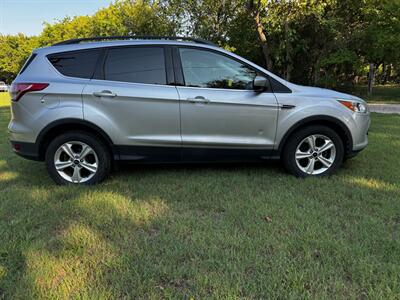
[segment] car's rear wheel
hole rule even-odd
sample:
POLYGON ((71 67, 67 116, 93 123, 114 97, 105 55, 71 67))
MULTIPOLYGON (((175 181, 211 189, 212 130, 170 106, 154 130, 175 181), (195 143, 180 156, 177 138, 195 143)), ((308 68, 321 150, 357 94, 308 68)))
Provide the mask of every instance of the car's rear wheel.
POLYGON ((68 184, 81 184, 88 185, 95 184, 103 180, 109 173, 111 164, 111 160, 109 152, 104 144, 94 136, 84 132, 67 132, 54 139, 49 145, 46 152, 46 163, 49 174, 56 183, 61 185, 68 184))
POLYGON ((343 142, 337 133, 329 127, 323 126, 311 126, 299 130, 292 134, 284 148, 283 157, 283 162, 287 170, 299 177, 318 176, 330 175, 336 171, 343 161, 344 151, 343 142))

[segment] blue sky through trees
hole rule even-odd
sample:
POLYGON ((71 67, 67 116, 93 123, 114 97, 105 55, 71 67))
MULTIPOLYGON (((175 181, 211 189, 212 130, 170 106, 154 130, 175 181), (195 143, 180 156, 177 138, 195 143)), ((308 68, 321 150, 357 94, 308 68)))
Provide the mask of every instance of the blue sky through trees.
POLYGON ((23 33, 27 35, 38 35, 42 30, 43 26, 43 22, 47 22, 52 23, 67 16, 86 15, 90 15, 94 13, 100 8, 108 6, 113 0, 0 0, 0 34, 12 34, 23 33))

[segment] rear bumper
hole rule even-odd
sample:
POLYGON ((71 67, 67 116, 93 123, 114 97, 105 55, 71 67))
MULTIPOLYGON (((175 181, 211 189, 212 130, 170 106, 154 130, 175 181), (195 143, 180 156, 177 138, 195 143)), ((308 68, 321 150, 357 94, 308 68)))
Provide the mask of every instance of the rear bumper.
POLYGON ((38 145, 35 143, 31 143, 14 141, 10 141, 13 151, 18 155, 26 159, 39 161, 40 160, 39 149, 38 145))

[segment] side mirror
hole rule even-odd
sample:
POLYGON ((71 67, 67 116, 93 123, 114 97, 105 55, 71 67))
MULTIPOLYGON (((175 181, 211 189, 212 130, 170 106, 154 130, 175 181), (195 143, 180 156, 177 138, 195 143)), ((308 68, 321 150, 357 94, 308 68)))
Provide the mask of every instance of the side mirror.
POLYGON ((263 76, 257 75, 254 80, 253 83, 253 87, 254 91, 259 92, 263 92, 267 86, 268 80, 267 78, 263 76))

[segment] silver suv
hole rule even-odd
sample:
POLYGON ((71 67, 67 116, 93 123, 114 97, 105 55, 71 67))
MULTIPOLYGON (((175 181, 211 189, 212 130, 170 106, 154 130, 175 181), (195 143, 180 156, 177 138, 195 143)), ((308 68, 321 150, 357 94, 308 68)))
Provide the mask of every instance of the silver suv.
POLYGON ((12 118, 9 126, 10 138, 13 150, 23 157, 46 162, 49 174, 57 184, 94 184, 104 179, 117 161, 127 161, 142 163, 237 161, 260 161, 280 158, 288 171, 299 177, 331 175, 344 160, 353 156, 366 147, 370 116, 366 103, 361 98, 329 90, 292 84, 249 61, 202 40, 176 37, 102 38, 74 39, 33 51, 12 85, 12 118))

